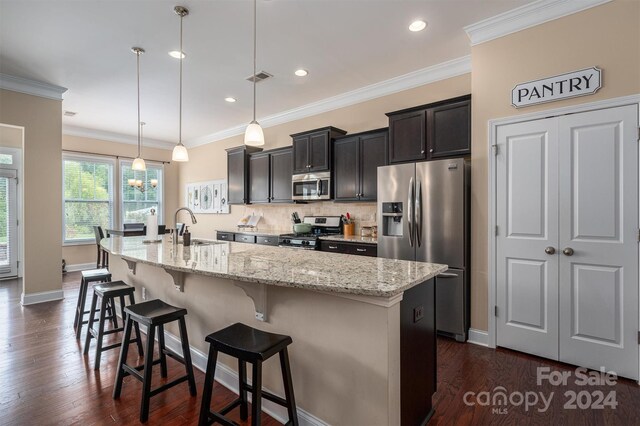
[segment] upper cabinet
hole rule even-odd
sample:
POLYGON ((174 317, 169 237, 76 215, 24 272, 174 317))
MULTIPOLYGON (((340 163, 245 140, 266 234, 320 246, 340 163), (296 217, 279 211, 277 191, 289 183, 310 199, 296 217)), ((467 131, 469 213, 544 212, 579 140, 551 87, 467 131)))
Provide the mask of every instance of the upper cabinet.
POLYGON ((387 114, 389 118, 389 163, 398 163, 468 155, 471 151, 470 137, 471 117, 471 95, 464 96, 427 105, 412 108, 387 114))
POLYGON ((377 167, 389 164, 387 160, 388 142, 388 129, 385 128, 337 138, 334 143, 333 155, 334 187, 334 200, 339 201, 377 201, 377 167))
POLYGON ((249 159, 250 154, 262 151, 261 148, 245 146, 240 146, 227 149, 227 169, 228 191, 228 204, 245 204, 249 203, 249 188, 250 182, 249 159))
POLYGON ((292 183, 291 179, 293 167, 292 147, 278 149, 251 154, 249 160, 249 166, 250 186, 249 199, 251 203, 279 203, 292 202, 292 183))
POLYGON ((335 138, 346 134, 346 131, 332 127, 327 127, 290 135, 293 139, 293 173, 296 174, 313 172, 330 171, 331 168, 332 142, 335 138))

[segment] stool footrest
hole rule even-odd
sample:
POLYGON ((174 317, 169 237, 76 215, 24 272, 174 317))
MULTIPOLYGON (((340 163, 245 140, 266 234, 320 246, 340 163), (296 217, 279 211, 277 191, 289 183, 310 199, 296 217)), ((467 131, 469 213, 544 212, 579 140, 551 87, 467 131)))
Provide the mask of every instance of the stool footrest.
POLYGON ((208 420, 207 422, 209 425, 217 422, 218 423, 222 424, 224 426, 238 426, 240 425, 236 422, 231 420, 216 412, 210 411, 209 412, 208 420))
POLYGON ((241 403, 241 399, 237 398, 219 411, 219 414, 224 415, 231 411, 235 408, 239 406, 241 403))
MULTIPOLYGON (((116 348, 121 347, 122 343, 120 342, 105 346, 100 349, 104 352, 105 351, 116 348)), ((134 343, 136 343, 136 339, 131 339, 130 341, 129 339, 129 344, 134 343)))
POLYGON ((150 397, 152 397, 166 390, 183 382, 188 380, 188 376, 186 375, 185 375, 161 386, 157 388, 150 391, 150 397))
POLYGON ((177 361, 183 364, 184 366, 185 362, 184 357, 183 357, 178 354, 167 348, 165 348, 163 352, 164 352, 164 354, 177 361))
MULTIPOLYGON (((261 394, 263 398, 264 398, 282 406, 287 407, 287 402, 285 399, 264 390, 262 390, 261 394)), ((245 389, 250 392, 253 392, 253 386, 249 385, 250 384, 245 384, 245 389)))
MULTIPOLYGON (((130 375, 136 378, 142 382, 144 377, 138 372, 144 370, 144 365, 134 366, 135 367, 130 366, 127 364, 123 364, 121 369, 125 370, 124 377, 130 375)), ((152 365, 160 364, 161 360, 159 359, 157 359, 152 362, 152 365)), ((133 343, 136 340, 132 340, 133 343)))

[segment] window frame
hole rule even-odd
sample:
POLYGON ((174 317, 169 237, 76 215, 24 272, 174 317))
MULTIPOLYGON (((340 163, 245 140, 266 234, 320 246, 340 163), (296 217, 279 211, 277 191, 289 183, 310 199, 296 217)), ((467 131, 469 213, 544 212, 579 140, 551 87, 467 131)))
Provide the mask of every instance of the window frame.
POLYGON ((83 239, 67 240, 66 235, 66 202, 104 203, 108 201, 109 207, 109 228, 112 228, 116 222, 116 201, 114 189, 116 166, 115 158, 86 154, 82 154, 63 152, 62 157, 62 178, 61 182, 62 188, 62 246, 68 246, 87 245, 95 243, 95 237, 83 239), (67 199, 65 195, 65 177, 66 161, 82 161, 97 164, 106 164, 110 166, 109 173, 109 200, 105 201, 99 200, 67 199))
MULTIPOLYGON (((136 201, 124 201, 124 186, 126 183, 123 178, 123 173, 125 167, 130 168, 133 162, 133 159, 125 158, 120 158, 118 162, 118 222, 121 228, 124 226, 125 220, 125 205, 136 201)), ((165 171, 164 162, 145 160, 147 167, 151 166, 160 170, 160 175, 158 184, 159 190, 157 191, 158 197, 158 207, 156 213, 159 225, 164 224, 165 181, 165 171)), ((152 201, 138 201, 137 202, 150 202, 152 201)))

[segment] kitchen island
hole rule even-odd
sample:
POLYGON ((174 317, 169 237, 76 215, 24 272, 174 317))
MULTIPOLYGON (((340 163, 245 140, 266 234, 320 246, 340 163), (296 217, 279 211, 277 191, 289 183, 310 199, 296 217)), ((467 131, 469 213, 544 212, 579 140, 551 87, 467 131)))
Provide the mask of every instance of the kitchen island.
MULTIPOLYGON (((136 300, 157 298, 188 310, 187 323, 195 366, 204 370, 207 350, 204 336, 238 321, 266 331, 290 335, 293 339, 290 352, 294 386, 301 424, 390 425, 422 423, 431 412, 431 396, 435 389, 435 317, 433 277, 447 269, 445 265, 404 261, 218 241, 199 241, 188 247, 171 245, 167 236, 162 243, 144 244, 143 237, 115 237, 102 240, 101 246, 111 254, 110 268, 114 280, 122 280, 136 287, 136 300)), ((237 392, 236 361, 220 355, 215 379, 237 392)), ((277 394, 283 394, 278 360, 271 359, 264 364, 263 383, 265 388, 277 394)), ((263 409, 281 421, 287 415, 277 407, 265 402, 263 409)), ((169 334, 167 345, 178 343, 169 334)), ((167 332, 174 335, 178 332, 168 326, 167 332)))

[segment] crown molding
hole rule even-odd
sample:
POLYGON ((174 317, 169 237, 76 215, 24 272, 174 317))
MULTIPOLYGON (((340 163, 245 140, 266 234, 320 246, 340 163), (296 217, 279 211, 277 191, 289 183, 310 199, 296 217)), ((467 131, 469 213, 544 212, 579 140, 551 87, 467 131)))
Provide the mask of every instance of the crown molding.
POLYGON ((67 88, 51 84, 0 73, 0 89, 12 91, 60 101, 63 99, 63 95, 67 90, 67 88))
POLYGON ((467 26, 464 29, 470 40, 472 46, 492 40, 550 21, 610 2, 612 0, 539 0, 520 7, 467 26))
MULTIPOLYGON (((99 130, 67 125, 63 125, 62 133, 64 135, 89 138, 106 141, 133 145, 137 145, 137 137, 103 130, 99 130)), ((143 147, 149 147, 168 150, 172 150, 175 144, 170 142, 145 138, 143 141, 143 147)))
MULTIPOLYGON (((465 56, 376 83, 338 95, 268 116, 259 118, 260 125, 265 128, 285 123, 341 108, 413 88, 438 81, 469 73, 471 72, 471 56, 465 56)), ((188 148, 202 145, 243 134, 248 123, 244 123, 227 129, 187 140, 185 144, 188 148)))

